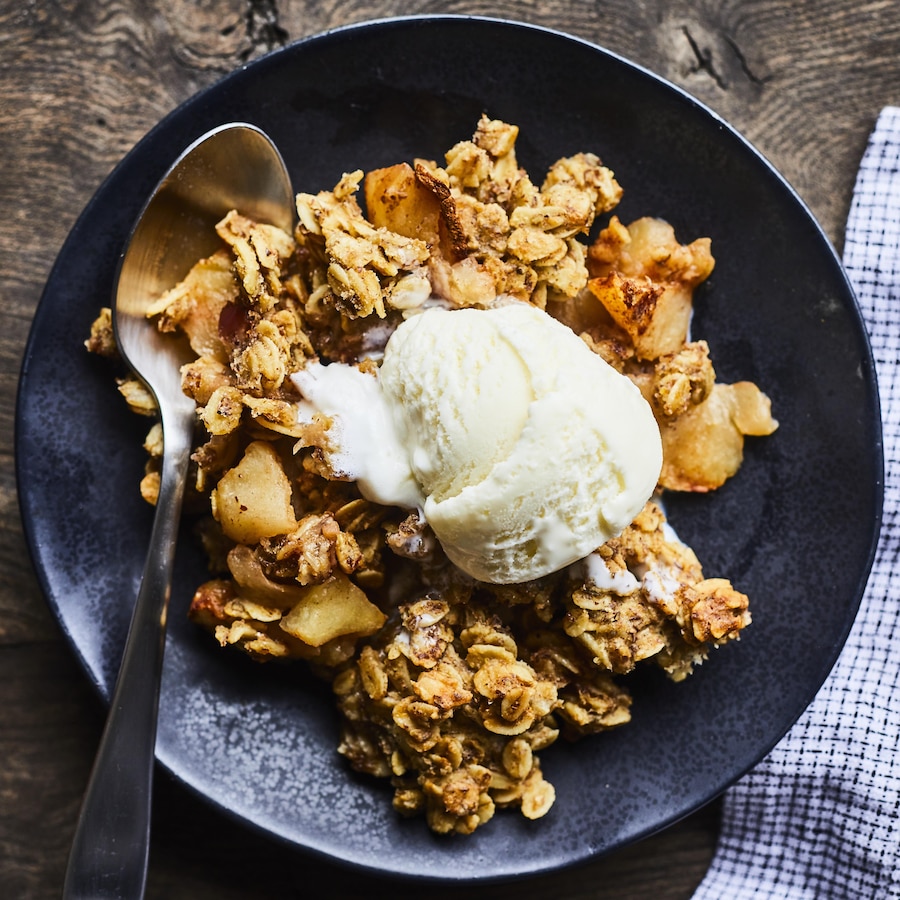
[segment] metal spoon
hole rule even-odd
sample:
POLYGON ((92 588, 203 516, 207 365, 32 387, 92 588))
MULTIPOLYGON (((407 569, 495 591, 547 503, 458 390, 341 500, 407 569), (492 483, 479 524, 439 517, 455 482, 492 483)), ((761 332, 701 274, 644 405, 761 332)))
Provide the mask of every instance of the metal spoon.
POLYGON ((160 489, 146 563, 107 720, 84 799, 68 864, 64 889, 65 899, 142 898, 146 881, 159 690, 165 639, 165 627, 177 533, 195 418, 194 402, 182 393, 179 366, 187 360, 181 345, 170 336, 161 335, 145 313, 151 301, 181 280, 196 261, 211 254, 220 245, 213 226, 231 209, 290 231, 293 223, 293 194, 284 161, 268 137, 254 126, 235 122, 210 131, 187 148, 162 179, 138 219, 120 262, 113 311, 113 323, 119 351, 155 396, 162 421, 164 444, 160 489))

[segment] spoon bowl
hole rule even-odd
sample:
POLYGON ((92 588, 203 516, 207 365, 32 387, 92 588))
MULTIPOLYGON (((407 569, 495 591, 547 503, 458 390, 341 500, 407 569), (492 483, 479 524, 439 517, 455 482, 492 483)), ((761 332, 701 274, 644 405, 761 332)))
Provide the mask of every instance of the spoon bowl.
POLYGON ((185 361, 183 345, 161 333, 147 321, 146 312, 151 303, 185 276, 194 263, 221 247, 214 225, 232 208, 250 217, 290 231, 293 224, 293 198, 289 174, 277 148, 263 131, 244 123, 230 123, 206 133, 185 150, 162 179, 138 219, 120 263, 116 290, 113 322, 120 353, 160 400, 161 393, 171 403, 182 403, 179 364, 185 361))
POLYGON ((293 222, 293 198, 289 174, 277 148, 260 129, 244 123, 230 123, 204 134, 180 155, 157 186, 137 220, 120 261, 113 306, 113 327, 119 352, 155 398, 162 425, 164 446, 158 498, 148 553, 105 728, 90 777, 69 858, 64 889, 65 899, 143 897, 146 880, 159 689, 165 641, 165 627, 178 526, 196 417, 194 401, 182 392, 180 367, 191 358, 186 343, 161 333, 146 314, 152 302, 182 279, 195 263, 220 247, 214 225, 232 209, 290 232, 293 222))

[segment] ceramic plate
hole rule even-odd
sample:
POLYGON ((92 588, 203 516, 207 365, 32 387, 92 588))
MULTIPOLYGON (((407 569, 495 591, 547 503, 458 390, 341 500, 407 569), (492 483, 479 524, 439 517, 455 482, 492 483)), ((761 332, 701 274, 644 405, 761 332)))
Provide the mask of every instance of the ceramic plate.
POLYGON ((462 880, 506 877, 544 871, 616 849, 675 821, 705 804, 767 753, 809 703, 833 664, 849 629, 868 573, 880 517, 883 466, 873 363, 852 291, 826 237, 786 182, 726 123, 680 90, 607 51, 559 33, 489 19, 404 18, 364 24, 301 41, 239 70, 169 115, 126 156, 86 207, 59 255, 34 320, 22 373, 17 414, 17 461, 22 513, 34 561, 48 600, 91 680, 108 697, 116 671, 148 541, 152 512, 138 496, 146 424, 127 412, 103 361, 88 355, 81 344, 100 305, 109 303, 117 261, 134 218, 172 159, 202 132, 232 119, 253 122, 273 136, 287 160, 296 189, 311 192, 332 187, 344 172, 440 154, 472 133, 481 112, 520 125, 519 160, 535 178, 563 154, 597 152, 626 189, 618 214, 626 221, 646 213, 669 219, 682 239, 711 235, 717 268, 697 297, 694 334, 709 340, 720 381, 755 380, 769 394, 781 425, 774 437, 749 441, 743 470, 715 495, 673 497, 668 503, 672 522, 704 561, 706 574, 727 576, 752 598, 754 623, 741 642, 718 653, 679 686, 650 670, 635 679, 632 724, 573 745, 560 743, 541 755, 546 776, 557 787, 557 803, 544 819, 531 823, 515 813, 500 814, 470 838, 435 838, 420 821, 396 818, 387 785, 353 775, 335 751, 339 727, 328 692, 298 667, 259 666, 218 646, 184 619, 192 590, 206 575, 200 551, 187 533, 180 542, 171 610, 157 752, 160 763, 215 805, 276 837, 349 864, 390 873, 462 880))

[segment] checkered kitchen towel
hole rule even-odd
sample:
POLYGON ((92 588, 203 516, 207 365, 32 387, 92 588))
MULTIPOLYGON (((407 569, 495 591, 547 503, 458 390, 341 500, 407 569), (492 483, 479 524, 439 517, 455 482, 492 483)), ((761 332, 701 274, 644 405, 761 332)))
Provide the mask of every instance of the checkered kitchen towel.
POLYGON ((883 529, 870 579, 850 637, 831 675, 807 711, 769 756, 725 795, 722 835, 714 861, 693 900, 811 900, 900 899, 900 474, 900 159, 900 108, 887 107, 881 114, 860 166, 846 232, 844 262, 867 323, 877 369, 883 416, 886 487, 883 529))

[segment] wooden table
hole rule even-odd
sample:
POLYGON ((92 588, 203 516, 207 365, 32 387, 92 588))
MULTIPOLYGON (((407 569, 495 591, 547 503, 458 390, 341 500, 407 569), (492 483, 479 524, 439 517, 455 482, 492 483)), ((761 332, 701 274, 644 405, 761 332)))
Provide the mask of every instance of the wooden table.
MULTIPOLYGON (((0 461, 0 896, 12 898, 58 897, 80 802, 104 714, 45 606, 28 558, 16 503, 13 455, 15 388, 29 325, 52 262, 75 218, 112 167, 157 120, 186 98, 236 67, 292 40, 342 24, 399 14, 428 13, 490 14, 562 29, 607 47, 682 85, 733 123, 785 174, 839 248, 857 165, 880 107, 900 101, 900 2, 896 0, 810 0, 793 6, 777 0, 733 0, 729 3, 656 0, 448 2, 369 0, 319 4, 310 0, 115 0, 32 2, 0 1, 0 318, 0 461)), ((352 897, 404 896, 409 890, 310 861, 218 815, 163 776, 158 777, 148 896, 161 898, 352 897)), ((665 832, 583 868, 514 885, 468 890, 469 898, 689 898, 714 854, 720 805, 713 804, 665 832)), ((448 898, 453 891, 437 889, 430 896, 448 898)))

